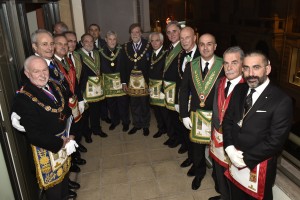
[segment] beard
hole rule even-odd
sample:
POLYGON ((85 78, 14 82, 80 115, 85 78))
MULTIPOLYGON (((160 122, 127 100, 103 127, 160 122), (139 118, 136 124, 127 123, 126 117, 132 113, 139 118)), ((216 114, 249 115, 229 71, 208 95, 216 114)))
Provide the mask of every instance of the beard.
POLYGON ((265 73, 262 77, 256 76, 250 76, 244 77, 246 80, 250 88, 256 88, 262 84, 267 80, 267 76, 265 73))

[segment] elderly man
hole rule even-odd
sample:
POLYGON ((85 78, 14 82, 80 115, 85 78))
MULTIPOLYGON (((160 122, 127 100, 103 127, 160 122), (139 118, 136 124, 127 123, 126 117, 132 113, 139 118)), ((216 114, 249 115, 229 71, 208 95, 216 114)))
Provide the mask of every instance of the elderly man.
POLYGON ((213 176, 215 183, 215 187, 221 195, 215 196, 208 199, 211 200, 216 200, 220 199, 225 200, 231 200, 230 195, 228 181, 224 175, 225 170, 228 168, 228 160, 225 154, 223 146, 223 142, 222 125, 223 119, 232 95, 232 91, 237 84, 244 82, 242 75, 242 64, 244 57, 244 53, 242 49, 237 46, 228 48, 223 55, 223 65, 225 73, 225 77, 221 77, 221 78, 217 80, 214 98, 213 107, 212 125, 213 129, 211 135, 210 152, 209 152, 213 162, 213 176))
POLYGON ((133 128, 127 134, 135 134, 138 130, 143 129, 143 133, 145 136, 149 136, 150 116, 149 93, 148 87, 149 81, 149 77, 150 53, 151 47, 147 40, 142 38, 142 30, 139 24, 134 24, 130 25, 129 30, 131 41, 124 44, 123 52, 125 57, 124 61, 124 65, 121 70, 121 78, 123 90, 130 96, 130 105, 133 122, 133 128))
POLYGON ((207 33, 200 36, 199 41, 199 48, 201 56, 193 60, 185 69, 179 95, 180 109, 180 115, 186 128, 190 130, 190 139, 192 143, 193 153, 193 165, 188 174, 189 176, 196 175, 192 183, 192 189, 196 190, 200 187, 202 179, 203 179, 206 173, 206 165, 205 154, 206 144, 210 144, 211 123, 213 100, 216 80, 220 77, 224 75, 222 64, 222 59, 214 55, 217 45, 213 35, 207 33), (188 108, 188 103, 191 95, 190 112, 188 108))
POLYGON ((103 75, 105 95, 107 100, 108 107, 111 117, 112 122, 108 130, 114 130, 122 120, 123 130, 126 133, 129 129, 130 120, 129 117, 129 98, 127 94, 122 90, 122 86, 120 76, 120 71, 123 66, 122 48, 117 42, 117 34, 113 31, 107 31, 105 39, 107 44, 100 48, 101 66, 102 75, 103 75))
POLYGON ((20 91, 15 98, 14 109, 21 117, 21 124, 26 128, 26 135, 32 147, 33 154, 36 170, 37 177, 40 188, 45 189, 47 200, 65 199, 68 195, 68 172, 71 165, 69 156, 75 149, 76 142, 73 139, 73 137, 68 135, 66 131, 66 126, 68 118, 71 114, 71 110, 68 106, 68 102, 65 99, 59 86, 52 81, 49 81, 49 69, 47 63, 43 58, 36 56, 31 56, 24 62, 25 74, 29 80, 20 91), (51 179, 47 178, 51 175, 51 179))
POLYGON ((54 31, 52 32, 55 34, 62 34, 67 31, 68 31, 68 27, 64 22, 60 21, 56 23, 55 24, 53 27, 54 31))
POLYGON ((150 100, 150 105, 152 105, 157 124, 158 132, 153 135, 154 139, 159 137, 167 132, 167 111, 165 107, 165 101, 164 103, 165 95, 161 92, 162 88, 162 84, 163 70, 165 63, 165 59, 167 51, 163 49, 163 44, 164 38, 162 34, 157 32, 154 32, 149 35, 149 39, 151 43, 153 50, 151 57, 151 63, 149 71, 149 78, 150 100))
POLYGON ((272 188, 275 182, 277 163, 277 156, 281 151, 289 133, 292 121, 293 111, 292 100, 281 90, 270 82, 268 76, 271 71, 271 67, 270 63, 265 55, 258 51, 254 51, 245 55, 242 68, 244 77, 246 83, 237 85, 234 90, 222 124, 224 143, 224 148, 231 162, 228 169, 224 174, 232 181, 230 187, 233 200, 246 199, 258 199, 273 200, 272 188))

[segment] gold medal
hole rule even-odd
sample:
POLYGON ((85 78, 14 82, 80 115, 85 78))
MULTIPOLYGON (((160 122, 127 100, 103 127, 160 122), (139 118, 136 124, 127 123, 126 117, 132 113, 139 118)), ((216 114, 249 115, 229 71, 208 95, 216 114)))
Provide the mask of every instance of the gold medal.
POLYGON ((134 55, 135 59, 137 57, 137 53, 135 53, 134 55))
POLYGON ((134 62, 137 62, 137 59, 134 59, 134 62))
POLYGON ((242 127, 243 121, 243 119, 242 119, 236 124, 240 127, 242 127))
POLYGON ((112 62, 111 65, 112 67, 116 65, 112 62))
POLYGON ((203 103, 202 101, 200 104, 200 107, 204 107, 205 105, 204 101, 203 103))
POLYGON ((112 51, 111 56, 112 57, 115 55, 112 51))

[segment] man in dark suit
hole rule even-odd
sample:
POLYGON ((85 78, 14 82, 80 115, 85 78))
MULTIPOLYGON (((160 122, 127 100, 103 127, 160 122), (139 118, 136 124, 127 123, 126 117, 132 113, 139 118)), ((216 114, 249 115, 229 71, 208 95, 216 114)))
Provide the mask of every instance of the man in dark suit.
POLYGON ((149 40, 151 44, 153 50, 151 56, 151 62, 149 72, 149 78, 150 100, 150 104, 154 112, 157 124, 158 132, 153 135, 154 139, 159 137, 167 132, 167 111, 165 107, 165 101, 164 103, 165 95, 161 92, 162 86, 162 81, 163 71, 165 63, 166 51, 163 46, 164 38, 162 34, 157 32, 154 32, 149 35, 149 40))
POLYGON ((93 36, 94 42, 94 49, 98 49, 97 50, 101 48, 106 45, 106 41, 103 39, 102 39, 100 34, 101 32, 100 26, 97 24, 90 24, 88 28, 88 33, 93 36))
POLYGON ((215 83, 218 78, 224 75, 222 64, 222 59, 213 54, 217 46, 214 35, 207 33, 200 36, 199 41, 199 48, 201 56, 193 60, 185 69, 179 95, 180 109, 180 115, 186 128, 190 130, 190 139, 192 143, 193 153, 193 164, 188 173, 189 176, 195 176, 195 177, 192 183, 192 189, 196 190, 200 187, 202 179, 203 179, 206 173, 206 163, 205 154, 206 144, 209 144, 210 140, 211 126, 211 121, 215 83), (191 95, 190 112, 188 108, 189 96, 191 95))
POLYGON ((210 149, 209 153, 212 159, 213 167, 213 176, 215 183, 215 188, 221 195, 210 197, 209 200, 227 200, 231 199, 230 195, 228 179, 224 175, 224 173, 228 167, 228 160, 225 154, 223 146, 223 141, 222 124, 224 116, 231 98, 234 87, 238 84, 244 82, 244 80, 242 77, 242 64, 244 57, 244 53, 242 49, 237 46, 228 48, 223 55, 223 64, 225 75, 216 81, 216 86, 214 98, 213 108, 212 123, 212 127, 210 149))
POLYGON ((117 42, 117 34, 112 31, 108 31, 105 36, 106 44, 99 50, 100 54, 101 66, 101 70, 104 82, 104 87, 109 113, 110 111, 112 122, 108 130, 114 130, 122 120, 123 130, 126 133, 129 129, 130 120, 129 117, 129 98, 127 94, 122 90, 122 86, 120 76, 120 72, 122 67, 124 67, 123 62, 124 57, 122 53, 122 47, 117 42))
MULTIPOLYGON (((180 132, 180 128, 177 127, 180 126, 179 115, 175 108, 175 105, 177 101, 178 93, 176 93, 176 83, 179 78, 179 73, 180 63, 178 62, 179 56, 183 51, 180 42, 180 35, 181 27, 177 21, 172 21, 167 24, 166 29, 167 36, 171 44, 170 44, 166 58, 165 65, 163 73, 163 91, 165 95, 165 101, 167 112, 168 119, 167 126, 168 130, 167 131, 168 136, 168 140, 164 142, 164 145, 168 145, 168 147, 173 148, 177 147, 180 143, 180 139, 179 136, 180 132)), ((178 102, 177 105, 178 108, 178 102)))
POLYGON ((234 90, 223 121, 223 126, 224 148, 231 161, 229 168, 225 174, 232 182, 230 186, 233 200, 246 199, 262 199, 269 200, 273 199, 272 188, 275 181, 277 157, 282 149, 290 129, 292 120, 292 100, 282 91, 271 83, 268 77, 271 71, 271 67, 270 63, 264 54, 256 50, 245 55, 243 63, 243 71, 244 77, 247 83, 237 85, 234 90))
MULTIPOLYGON (((13 109, 19 114, 21 123, 26 128, 26 135, 31 145, 35 163, 37 177, 40 188, 45 189, 46 198, 49 200, 66 199, 68 196, 68 173, 70 166, 70 153, 74 152, 76 143, 73 136, 66 134, 66 126, 68 117, 71 115, 71 111, 68 105, 68 100, 63 95, 60 86, 49 80, 49 69, 47 63, 43 58, 36 56, 31 56, 25 60, 24 67, 24 72, 29 80, 16 96, 13 109), (51 179, 47 178, 51 175, 51 179)), ((76 193, 71 197, 76 197, 76 193)))
POLYGON ((148 42, 148 41, 142 38, 142 30, 139 24, 133 23, 129 28, 129 32, 131 37, 131 41, 125 43, 123 47, 124 61, 124 65, 121 69, 121 78, 123 90, 130 96, 130 105, 133 122, 133 128, 127 134, 135 134, 138 130, 143 129, 143 133, 145 136, 149 136, 150 116, 149 93, 148 87, 149 83, 149 74, 151 45, 148 42))
MULTIPOLYGON (((184 51, 180 53, 179 60, 180 58, 179 76, 176 83, 176 94, 178 94, 179 90, 183 76, 186 66, 190 64, 191 61, 200 56, 200 53, 197 47, 196 42, 196 37, 194 29, 190 27, 186 27, 181 30, 180 35, 180 42, 182 47, 184 51)), ((178 128, 180 131, 179 135, 181 139, 181 146, 178 152, 179 153, 184 153, 188 150, 188 157, 181 165, 181 167, 187 167, 191 165, 192 163, 192 155, 193 157, 192 148, 192 144, 189 138, 189 130, 185 128, 181 120, 178 124, 178 128)), ((179 107, 177 107, 178 101, 178 95, 177 95, 176 99, 175 103, 176 103, 175 107, 177 112, 179 112, 179 107)))

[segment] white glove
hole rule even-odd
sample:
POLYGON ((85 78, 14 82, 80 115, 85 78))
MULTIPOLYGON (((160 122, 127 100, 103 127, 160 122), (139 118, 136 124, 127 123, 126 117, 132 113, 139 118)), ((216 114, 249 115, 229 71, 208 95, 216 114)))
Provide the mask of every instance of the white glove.
POLYGON ((188 117, 186 117, 182 119, 183 121, 184 126, 189 130, 191 130, 192 126, 192 123, 190 118, 188 117))
POLYGON ((24 126, 21 125, 20 122, 21 117, 16 113, 14 112, 12 112, 11 117, 12 124, 14 128, 21 132, 26 132, 24 126))
POLYGON ((174 106, 176 111, 179 113, 179 104, 175 104, 174 106))
POLYGON ((67 144, 66 142, 65 148, 68 156, 75 152, 76 152, 76 147, 78 147, 78 145, 75 140, 70 140, 67 144))
POLYGON ((80 101, 79 103, 78 101, 78 106, 80 114, 82 114, 84 111, 84 103, 85 105, 84 101, 80 101))
POLYGON ((243 159, 243 152, 238 150, 232 145, 228 146, 225 150, 231 161, 236 167, 241 168, 246 167, 246 165, 243 159))

